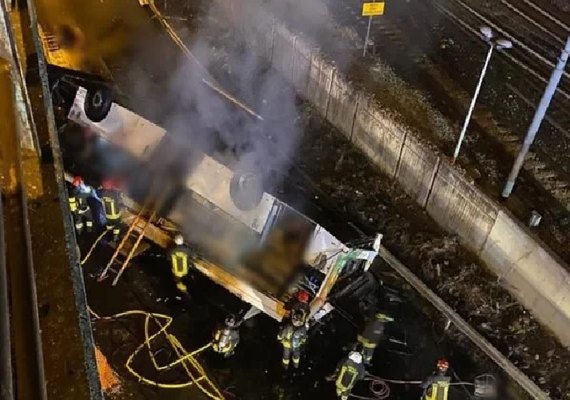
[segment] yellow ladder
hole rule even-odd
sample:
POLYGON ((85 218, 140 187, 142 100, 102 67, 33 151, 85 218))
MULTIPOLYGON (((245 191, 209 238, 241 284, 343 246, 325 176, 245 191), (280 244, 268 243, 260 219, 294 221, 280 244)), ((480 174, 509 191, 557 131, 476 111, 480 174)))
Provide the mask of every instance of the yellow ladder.
POLYGON ((112 283, 114 287, 127 267, 144 237, 147 228, 152 221, 156 216, 156 211, 153 212, 150 217, 145 219, 144 216, 149 207, 145 206, 140 209, 140 210, 129 227, 116 249, 112 257, 109 261, 106 267, 100 275, 98 279, 100 281, 106 279, 111 268, 123 250, 127 251, 126 246, 130 239, 134 239, 134 242, 128 251, 126 259, 123 262, 112 283))
MULTIPOLYGON (((106 279, 109 271, 119 255, 123 250, 131 237, 138 234, 133 245, 128 252, 126 259, 124 260, 120 269, 112 282, 112 286, 115 286, 127 267, 135 253, 145 235, 146 230, 151 223, 157 219, 157 211, 161 206, 168 194, 171 186, 167 185, 167 187, 162 190, 158 196, 150 195, 142 207, 139 211, 117 247, 112 257, 98 279, 100 281, 106 279), (150 207, 154 207, 152 214, 145 220, 145 215, 149 213, 150 207)), ((155 178, 151 187, 156 188, 158 179, 159 178, 155 178)))

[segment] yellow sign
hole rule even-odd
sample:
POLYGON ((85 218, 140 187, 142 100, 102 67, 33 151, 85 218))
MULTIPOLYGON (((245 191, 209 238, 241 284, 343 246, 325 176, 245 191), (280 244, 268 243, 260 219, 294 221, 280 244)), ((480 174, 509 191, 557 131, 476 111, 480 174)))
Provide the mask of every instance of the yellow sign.
POLYGON ((368 17, 382 15, 384 14, 384 9, 385 3, 383 2, 375 2, 371 3, 363 3, 362 14, 362 16, 370 16, 368 17))

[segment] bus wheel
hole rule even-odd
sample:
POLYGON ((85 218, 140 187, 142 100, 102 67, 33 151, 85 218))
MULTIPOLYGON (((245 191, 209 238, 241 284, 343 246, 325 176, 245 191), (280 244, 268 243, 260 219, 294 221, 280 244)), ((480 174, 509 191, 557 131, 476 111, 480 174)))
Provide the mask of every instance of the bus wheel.
POLYGON ((263 194, 263 190, 261 181, 258 176, 252 173, 235 173, 230 182, 230 195, 236 207, 243 211, 248 211, 253 209, 258 205, 262 198, 263 194))
POLYGON ((87 117, 94 122, 99 122, 107 116, 111 108, 113 100, 112 90, 105 86, 99 86, 87 90, 87 93, 85 99, 84 110, 87 117))

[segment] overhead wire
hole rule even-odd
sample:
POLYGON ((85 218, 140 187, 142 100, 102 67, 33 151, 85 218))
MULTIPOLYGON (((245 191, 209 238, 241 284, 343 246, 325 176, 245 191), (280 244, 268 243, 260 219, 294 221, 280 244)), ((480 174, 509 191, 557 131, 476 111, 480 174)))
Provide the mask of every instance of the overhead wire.
POLYGON ((243 110, 251 116, 259 120, 264 121, 263 117, 257 113, 250 107, 240 100, 230 94, 222 88, 208 70, 190 50, 177 33, 168 22, 164 15, 158 9, 154 3, 154 1, 150 1, 148 5, 154 16, 158 20, 172 40, 187 57, 201 69, 205 76, 211 80, 202 79, 202 82, 207 86, 243 110))

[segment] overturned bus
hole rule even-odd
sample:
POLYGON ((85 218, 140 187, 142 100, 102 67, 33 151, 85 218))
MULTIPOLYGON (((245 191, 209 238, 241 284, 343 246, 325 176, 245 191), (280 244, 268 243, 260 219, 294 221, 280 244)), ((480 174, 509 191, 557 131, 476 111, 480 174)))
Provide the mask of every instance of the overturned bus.
MULTIPOLYGON (((123 198, 127 209, 123 221, 130 227, 123 240, 132 232, 138 234, 131 247, 137 247, 143 237, 163 247, 170 247, 174 233, 181 232, 194 255, 194 266, 203 274, 255 308, 277 320, 281 320, 287 313, 287 304, 301 287, 311 295, 311 316, 319 318, 334 308, 327 301, 340 276, 359 276, 369 268, 377 252, 372 249, 352 249, 309 218, 263 190, 263 184, 253 171, 240 169, 230 162, 205 153, 186 141, 181 141, 161 127, 115 102, 111 79, 103 60, 86 58, 80 46, 64 46, 66 42, 81 43, 82 33, 65 26, 52 28, 39 27, 48 68, 50 90, 61 132, 70 132, 64 125, 75 125, 77 129, 61 139, 67 173, 91 174, 92 182, 104 176, 118 176, 126 183, 123 198)), ((127 246, 129 255, 137 253, 127 246)))
POLYGON ((262 184, 251 171, 235 171, 209 155, 188 147, 162 128, 114 102, 94 101, 104 93, 94 94, 79 86, 68 114, 68 119, 93 133, 100 140, 130 159, 120 170, 105 172, 120 175, 126 182, 126 202, 136 215, 144 204, 154 210, 143 217, 149 219, 156 215, 149 228, 139 224, 137 228, 149 239, 163 246, 168 246, 173 232, 182 232, 188 246, 194 250, 194 265, 200 272, 257 309, 279 321, 287 314, 287 305, 293 294, 302 288, 311 294, 311 316, 321 317, 332 309, 327 299, 339 277, 344 274, 367 271, 377 253, 373 248, 379 246, 379 239, 367 250, 349 248, 318 224, 262 189, 262 184), (93 115, 91 108, 97 108, 95 120, 89 117, 93 115))

